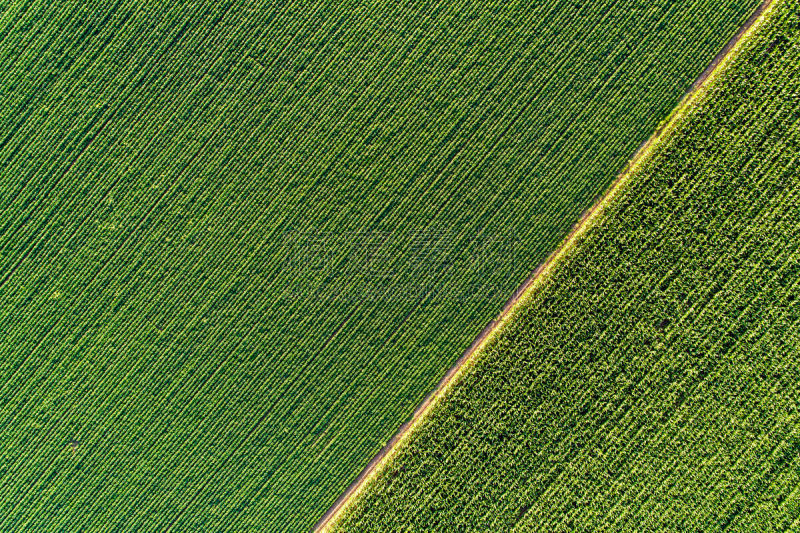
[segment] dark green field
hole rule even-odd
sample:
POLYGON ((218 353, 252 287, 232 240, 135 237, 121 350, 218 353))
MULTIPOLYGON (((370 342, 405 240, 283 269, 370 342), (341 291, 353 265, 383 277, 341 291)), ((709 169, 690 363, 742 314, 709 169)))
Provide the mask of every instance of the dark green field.
POLYGON ((664 133, 556 261, 446 392, 346 509, 333 531, 613 531, 750 532, 800 530, 800 81, 800 4, 795 0, 776 0, 772 10, 695 98, 676 112, 664 133))
POLYGON ((50 2, 0 2, 0 485, 0 531, 140 531, 231 532, 302 531, 314 524, 527 277, 606 187, 756 6, 757 0, 483 2, 293 2, 278 5, 246 0, 207 2, 126 1, 50 2))

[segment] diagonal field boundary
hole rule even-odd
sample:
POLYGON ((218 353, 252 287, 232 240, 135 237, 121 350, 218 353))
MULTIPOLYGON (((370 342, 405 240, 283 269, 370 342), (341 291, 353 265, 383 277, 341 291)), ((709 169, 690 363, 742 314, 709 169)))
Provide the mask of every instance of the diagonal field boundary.
POLYGON ((361 490, 369 479, 390 456, 392 451, 409 435, 411 431, 447 389, 459 373, 486 342, 512 314, 513 310, 531 286, 542 277, 567 253, 605 205, 620 192, 634 168, 641 164, 652 148, 661 138, 663 133, 672 129, 680 113, 700 94, 713 74, 718 73, 732 56, 732 52, 768 10, 774 0, 764 0, 698 77, 672 112, 659 126, 650 138, 640 146, 603 195, 596 199, 592 207, 586 210, 561 243, 528 277, 514 292, 496 318, 488 323, 471 344, 442 378, 434 389, 426 395, 407 422, 403 424, 389 442, 379 451, 313 527, 313 532, 324 532, 334 525, 336 517, 361 490))

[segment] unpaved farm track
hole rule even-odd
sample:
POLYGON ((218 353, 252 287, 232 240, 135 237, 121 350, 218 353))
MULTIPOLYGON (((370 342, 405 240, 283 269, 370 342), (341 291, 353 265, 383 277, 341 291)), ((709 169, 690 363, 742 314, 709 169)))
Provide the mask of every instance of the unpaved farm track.
MULTIPOLYGON (((471 344, 442 378, 434 389, 429 392, 413 413, 410 419, 401 426, 389 442, 380 450, 314 526, 313 531, 318 532, 325 531, 334 517, 345 504, 363 485, 376 468, 429 408, 435 399, 448 385, 463 366, 507 317, 523 295, 534 282, 574 239, 576 235, 599 208, 616 193, 624 178, 632 167, 660 137, 668 121, 664 121, 648 140, 638 148, 629 162, 618 175, 603 195, 597 198, 591 207, 583 213, 559 246, 538 266, 512 294, 497 317, 488 323, 471 344)), ((681 108, 705 83, 711 75, 731 52, 744 35, 770 6, 773 0, 764 0, 748 18, 742 26, 698 77, 676 107, 681 108)))

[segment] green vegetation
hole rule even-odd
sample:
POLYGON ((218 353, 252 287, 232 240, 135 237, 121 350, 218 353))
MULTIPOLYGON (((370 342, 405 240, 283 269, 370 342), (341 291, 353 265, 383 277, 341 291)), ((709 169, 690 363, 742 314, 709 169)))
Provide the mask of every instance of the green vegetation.
POLYGON ((643 157, 498 330, 389 457, 339 518, 339 531, 742 531, 800 530, 800 179, 800 6, 795 0, 779 0, 704 90, 676 112, 665 133, 643 157))
POLYGON ((386 441, 535 266, 553 249, 755 7, 757 0, 551 1, 360 2, 128 1, 53 2, 23 0, 5 3, 0 14, 0 386, 0 531, 299 531, 310 527, 386 441))

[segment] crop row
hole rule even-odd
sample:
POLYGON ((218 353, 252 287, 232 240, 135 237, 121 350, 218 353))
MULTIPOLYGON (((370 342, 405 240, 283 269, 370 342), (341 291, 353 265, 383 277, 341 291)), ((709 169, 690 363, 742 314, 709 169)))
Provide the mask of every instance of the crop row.
POLYGON ((748 531, 793 530, 799 526, 796 459, 800 443, 800 393, 798 375, 800 316, 800 184, 798 166, 800 143, 797 66, 800 62, 798 2, 779 0, 703 92, 678 110, 667 130, 548 274, 532 290, 503 327, 338 518, 332 530, 353 531, 442 530, 661 530, 748 531))
MULTIPOLYGON (((0 422, 4 430, 0 529, 121 531, 130 530, 302 530, 317 518, 410 412, 536 263, 542 259, 649 132, 755 3, 691 1, 677 10, 668 3, 602 2, 577 8, 570 2, 487 7, 467 0, 447 5, 431 2, 403 8, 385 2, 360 10, 353 4, 305 3, 278 10, 244 2, 96 2, 90 5, 19 3, 0 23, 3 98, 0 146, 0 286, 4 311, 0 317, 0 422), (420 273, 410 235, 428 230, 445 232, 454 259, 438 273, 440 293, 406 298, 360 297, 378 282, 357 274, 332 288, 330 281, 353 255, 346 246, 330 245, 326 270, 302 273, 286 266, 286 235, 387 232, 383 256, 401 283, 420 273), (502 271, 489 271, 470 261, 482 236, 509 234, 519 239, 518 260, 502 271), (466 285, 499 287, 497 296, 466 305, 450 296, 466 285)), ((484 264, 505 264, 507 252, 500 248, 480 257, 484 264)))

